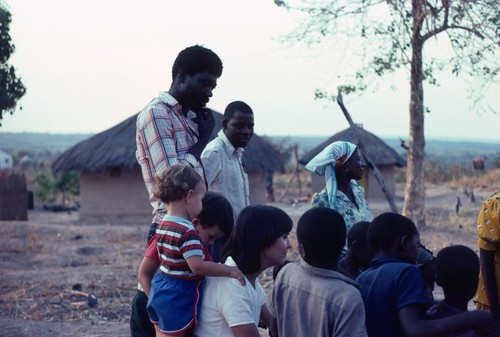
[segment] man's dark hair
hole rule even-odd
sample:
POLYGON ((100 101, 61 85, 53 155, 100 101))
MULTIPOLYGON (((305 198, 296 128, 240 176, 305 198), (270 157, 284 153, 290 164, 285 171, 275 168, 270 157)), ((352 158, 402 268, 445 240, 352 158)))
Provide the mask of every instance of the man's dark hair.
POLYGON ((229 103, 225 109, 224 114, 224 120, 228 120, 232 118, 237 111, 238 111, 245 114, 253 114, 253 111, 249 105, 242 101, 236 101, 229 103))
POLYGON ((343 217, 336 211, 329 208, 313 208, 307 211, 300 217, 297 227, 297 239, 304 249, 304 260, 311 265, 316 267, 328 269, 335 266, 346 241, 346 226, 343 217))
POLYGON ((276 239, 290 232, 293 226, 293 221, 284 211, 277 207, 264 205, 246 206, 240 213, 237 219, 232 233, 222 252, 223 260, 230 256, 234 259, 239 269, 245 274, 253 273, 259 271, 261 267, 261 250, 270 246, 274 243, 276 239))
POLYGON ((229 201, 222 195, 218 193, 207 191, 202 200, 202 210, 197 217, 200 221, 202 228, 210 228, 216 226, 226 235, 228 235, 233 231, 234 221, 233 209, 229 201))
POLYGON ((477 288, 480 266, 479 260, 475 252, 471 249, 462 245, 454 245, 441 249, 436 257, 436 274, 436 281, 443 289, 445 293, 464 294, 469 294, 469 296, 473 296, 477 288))
POLYGON ((380 250, 389 248, 393 245, 395 241, 399 241, 404 236, 411 238, 419 232, 412 220, 406 217, 396 213, 387 212, 379 215, 373 219, 368 229, 367 236, 369 245, 374 253, 377 254, 380 250))
POLYGON ((180 52, 174 62, 172 69, 172 80, 176 80, 175 79, 181 69, 183 69, 187 74, 192 75, 206 71, 218 78, 221 76, 223 67, 222 63, 219 57, 211 50, 196 44, 195 46, 188 47, 180 52))
POLYGON ((367 231, 370 224, 370 222, 366 221, 361 221, 354 224, 349 231, 347 235, 347 240, 348 246, 349 248, 352 244, 352 243, 356 241, 363 245, 367 245, 368 244, 367 239, 367 231))

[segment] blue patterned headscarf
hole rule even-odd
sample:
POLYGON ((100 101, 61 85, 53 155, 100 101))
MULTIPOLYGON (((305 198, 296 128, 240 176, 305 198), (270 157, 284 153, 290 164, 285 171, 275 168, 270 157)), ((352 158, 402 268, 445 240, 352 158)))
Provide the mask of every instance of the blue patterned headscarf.
POLYGON ((336 141, 326 147, 317 155, 306 164, 305 169, 316 174, 325 176, 328 199, 330 206, 333 210, 334 203, 338 188, 338 185, 335 172, 335 168, 344 164, 351 156, 355 151, 357 147, 355 144, 343 141, 336 141))

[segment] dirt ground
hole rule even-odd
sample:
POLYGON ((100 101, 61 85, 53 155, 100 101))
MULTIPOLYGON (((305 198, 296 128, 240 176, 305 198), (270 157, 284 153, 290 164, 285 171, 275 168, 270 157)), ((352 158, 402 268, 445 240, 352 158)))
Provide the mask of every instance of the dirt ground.
MULTIPOLYGON (((40 210, 29 211, 29 222, 0 222, 0 329, 0 336, 35 337, 56 337, 129 336, 130 301, 136 292, 136 273, 145 248, 149 219, 102 219, 90 222, 79 220, 78 212, 66 213, 53 213, 40 210)), ((476 202, 471 204, 461 195, 463 205, 458 216, 454 212, 455 197, 460 192, 445 186, 430 186, 426 187, 427 226, 421 230, 421 242, 436 252, 443 247, 453 244, 464 244, 477 251, 475 244, 475 221, 481 200, 490 194, 493 190, 476 191, 476 202)), ((289 202, 272 204, 282 208, 296 221, 309 206, 306 202, 293 203, 288 197, 289 202)), ((369 203, 375 215, 390 210, 386 202, 369 203)), ((261 282, 268 291, 272 287, 270 269, 262 275, 261 282)), ((291 233, 293 249, 289 254, 289 260, 298 258, 295 236, 291 233)), ((402 198, 396 197, 400 211, 402 198)), ((402 187, 398 186, 398 195, 402 195, 402 187)), ((268 335, 262 331, 263 337, 268 335)))

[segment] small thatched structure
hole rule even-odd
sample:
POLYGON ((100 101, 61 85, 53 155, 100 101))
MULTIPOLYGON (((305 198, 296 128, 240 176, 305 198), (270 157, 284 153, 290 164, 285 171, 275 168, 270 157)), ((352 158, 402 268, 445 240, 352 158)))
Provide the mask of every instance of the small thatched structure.
MULTIPOLYGON (((357 132, 351 127, 340 132, 332 136, 308 152, 298 160, 300 164, 305 165, 328 145, 336 141, 347 141, 355 144, 359 144, 361 140, 365 151, 369 154, 370 158, 381 172, 388 190, 394 195, 395 187, 395 167, 406 167, 406 162, 397 152, 378 137, 359 126, 355 126, 357 132), (358 139, 357 134, 361 139, 358 139)), ((365 189, 366 195, 368 200, 378 200, 386 198, 374 175, 372 169, 365 170, 365 176, 360 183, 365 189)), ((311 184, 312 192, 317 192, 323 189, 325 185, 324 177, 312 173, 312 180, 311 184)))
MULTIPOLYGON (((119 124, 113 127, 77 144, 66 151, 52 164, 53 172, 80 171, 80 217, 96 216, 137 215, 151 214, 152 209, 149 203, 140 168, 135 156, 136 148, 136 125, 137 113, 119 124)), ((264 138, 254 135, 246 149, 242 160, 249 176, 250 196, 252 204, 265 203, 265 184, 266 172, 270 170, 284 170, 278 151, 264 138)), ((216 126, 210 138, 214 139, 221 128, 223 116, 214 112, 216 126)))

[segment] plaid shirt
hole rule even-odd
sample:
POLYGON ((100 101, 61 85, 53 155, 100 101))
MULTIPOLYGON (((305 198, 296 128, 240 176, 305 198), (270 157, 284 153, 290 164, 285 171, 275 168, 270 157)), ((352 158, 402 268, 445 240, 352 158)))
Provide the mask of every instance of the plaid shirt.
POLYGON ((136 126, 136 142, 137 146, 136 157, 141 167, 143 177, 153 209, 153 222, 159 222, 166 213, 166 205, 158 199, 153 196, 152 190, 156 179, 156 175, 167 167, 177 163, 180 163, 194 167, 203 177, 203 168, 193 155, 188 153, 189 149, 198 141, 197 128, 195 122, 183 116, 181 105, 167 92, 162 92, 160 96, 152 100, 138 115, 136 126))

